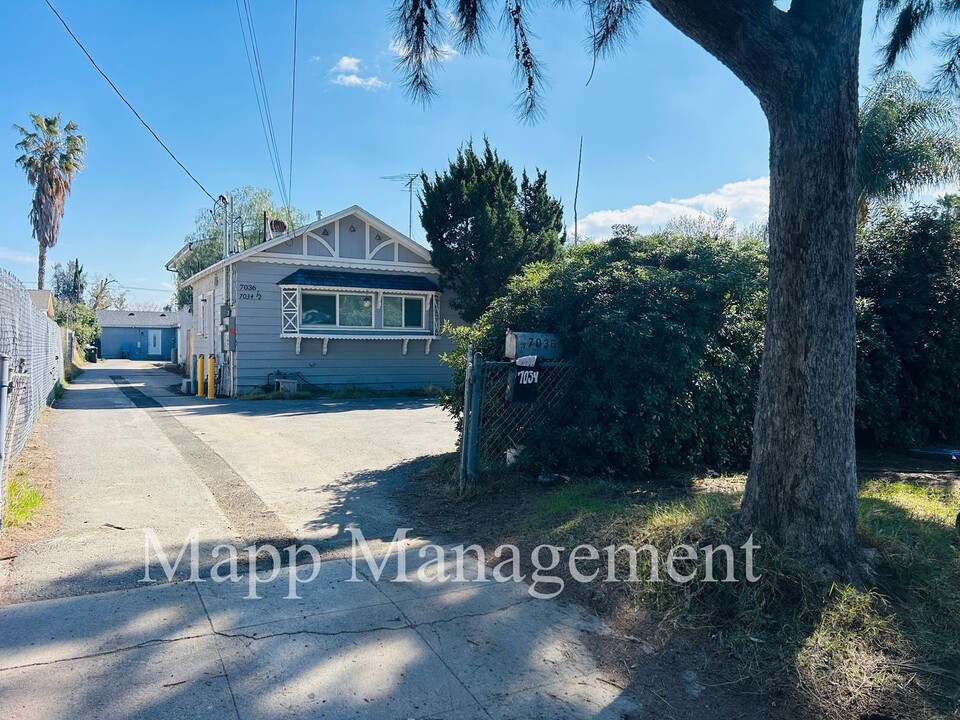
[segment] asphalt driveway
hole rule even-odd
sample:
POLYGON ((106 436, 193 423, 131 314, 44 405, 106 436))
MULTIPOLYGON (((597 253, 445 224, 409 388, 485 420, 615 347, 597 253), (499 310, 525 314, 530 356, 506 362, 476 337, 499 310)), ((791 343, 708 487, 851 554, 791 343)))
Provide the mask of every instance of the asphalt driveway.
MULTIPOLYGON (((456 444, 453 422, 432 402, 417 400, 309 401, 222 401, 183 397, 170 391, 178 378, 146 363, 112 361, 87 369, 52 412, 50 431, 62 508, 58 534, 20 549, 0 588, 0 713, 16 718, 464 718, 649 718, 643 702, 620 691, 614 678, 603 675, 588 648, 591 640, 610 631, 578 607, 532 598, 524 584, 377 581, 368 568, 357 574, 345 553, 346 528, 359 527, 368 538, 391 538, 402 522, 393 500, 416 469, 456 444), (307 542, 325 552, 321 564, 282 569, 272 581, 261 572, 260 599, 247 599, 250 576, 238 583, 189 582, 186 567, 170 582, 144 583, 145 561, 155 579, 162 574, 144 542, 147 529, 172 559, 192 532, 204 559, 220 544, 307 542), (314 571, 318 577, 300 587, 300 599, 286 599, 290 574, 314 571)), ((424 562, 416 552, 425 539, 415 538, 401 549, 410 568, 424 562)))

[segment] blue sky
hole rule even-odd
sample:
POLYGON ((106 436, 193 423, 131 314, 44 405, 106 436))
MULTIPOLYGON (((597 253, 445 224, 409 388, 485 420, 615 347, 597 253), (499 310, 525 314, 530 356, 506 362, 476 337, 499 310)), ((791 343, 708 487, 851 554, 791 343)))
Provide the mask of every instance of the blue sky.
MULTIPOLYGON (((633 221, 652 228, 676 212, 709 212, 720 205, 745 222, 765 214, 769 132, 757 101, 729 71, 649 10, 635 39, 617 56, 600 62, 588 87, 592 58, 583 48, 584 26, 581 16, 545 2, 535 5, 536 46, 549 73, 545 117, 532 127, 518 121, 512 110, 514 92, 507 39, 492 32, 485 55, 448 58, 437 77, 441 96, 426 109, 407 100, 395 68, 389 0, 300 0, 296 125, 292 200, 302 210, 331 213, 356 202, 400 229, 407 227, 407 195, 380 176, 442 168, 464 140, 486 136, 516 168, 547 169, 551 192, 561 196, 572 224, 578 141, 585 136, 579 204, 581 232, 602 234, 612 221, 633 221)), ((163 264, 179 248, 208 199, 159 147, 82 55, 42 0, 2 4, 0 19, 0 139, 6 137, 7 161, 0 160, 0 264, 31 286, 36 282, 36 249, 27 217, 32 190, 15 164, 13 123, 27 123, 28 113, 59 114, 78 123, 88 142, 87 165, 69 198, 58 245, 48 253, 48 264, 77 257, 89 272, 115 276, 133 301, 167 301, 172 285, 163 264)), ((214 196, 241 185, 276 187, 259 119, 234 0, 147 3, 118 0, 55 0, 55 5, 96 60, 174 152, 214 196)), ((286 168, 289 141, 293 0, 251 0, 281 157, 286 168)), ((869 8, 863 50, 863 77, 875 65, 869 8)), ((923 54, 913 63, 922 77, 930 62, 923 54)), ((414 237, 424 241, 415 217, 414 237)))

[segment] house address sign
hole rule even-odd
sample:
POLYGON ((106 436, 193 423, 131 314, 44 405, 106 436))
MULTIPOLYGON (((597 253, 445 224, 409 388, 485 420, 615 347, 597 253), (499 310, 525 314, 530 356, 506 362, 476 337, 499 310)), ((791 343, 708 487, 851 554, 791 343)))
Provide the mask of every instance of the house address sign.
POLYGON ((558 360, 562 355, 562 348, 560 340, 556 335, 547 333, 514 332, 508 331, 506 335, 505 357, 511 359, 527 356, 536 356, 544 360, 558 360))

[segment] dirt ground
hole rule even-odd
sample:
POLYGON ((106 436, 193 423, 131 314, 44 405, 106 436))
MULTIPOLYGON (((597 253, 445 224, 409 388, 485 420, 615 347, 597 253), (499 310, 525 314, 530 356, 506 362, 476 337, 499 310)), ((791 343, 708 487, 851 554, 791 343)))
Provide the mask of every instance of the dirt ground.
POLYGON ((49 537, 57 532, 59 519, 59 500, 54 472, 53 452, 49 444, 50 413, 47 411, 42 414, 23 449, 5 470, 6 478, 10 479, 25 471, 29 480, 37 487, 43 498, 43 502, 36 517, 31 523, 21 526, 4 527, 0 540, 0 578, 3 573, 3 563, 7 563, 15 557, 19 546, 49 537))

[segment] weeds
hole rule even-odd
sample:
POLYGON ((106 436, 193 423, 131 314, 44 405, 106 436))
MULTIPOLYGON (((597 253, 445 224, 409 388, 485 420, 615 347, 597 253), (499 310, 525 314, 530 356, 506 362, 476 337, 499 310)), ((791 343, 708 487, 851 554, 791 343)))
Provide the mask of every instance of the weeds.
POLYGON ((378 398, 426 398, 439 397, 441 389, 435 386, 429 386, 414 388, 374 388, 358 386, 346 386, 339 388, 324 388, 316 387, 309 390, 301 390, 293 391, 287 390, 269 391, 259 388, 249 393, 238 395, 236 399, 247 400, 300 400, 323 399, 355 399, 378 398))
POLYGON ((21 526, 29 524, 33 521, 43 502, 43 498, 39 490, 28 478, 28 473, 24 470, 20 470, 13 475, 9 482, 8 491, 8 504, 4 524, 11 526, 21 526))

